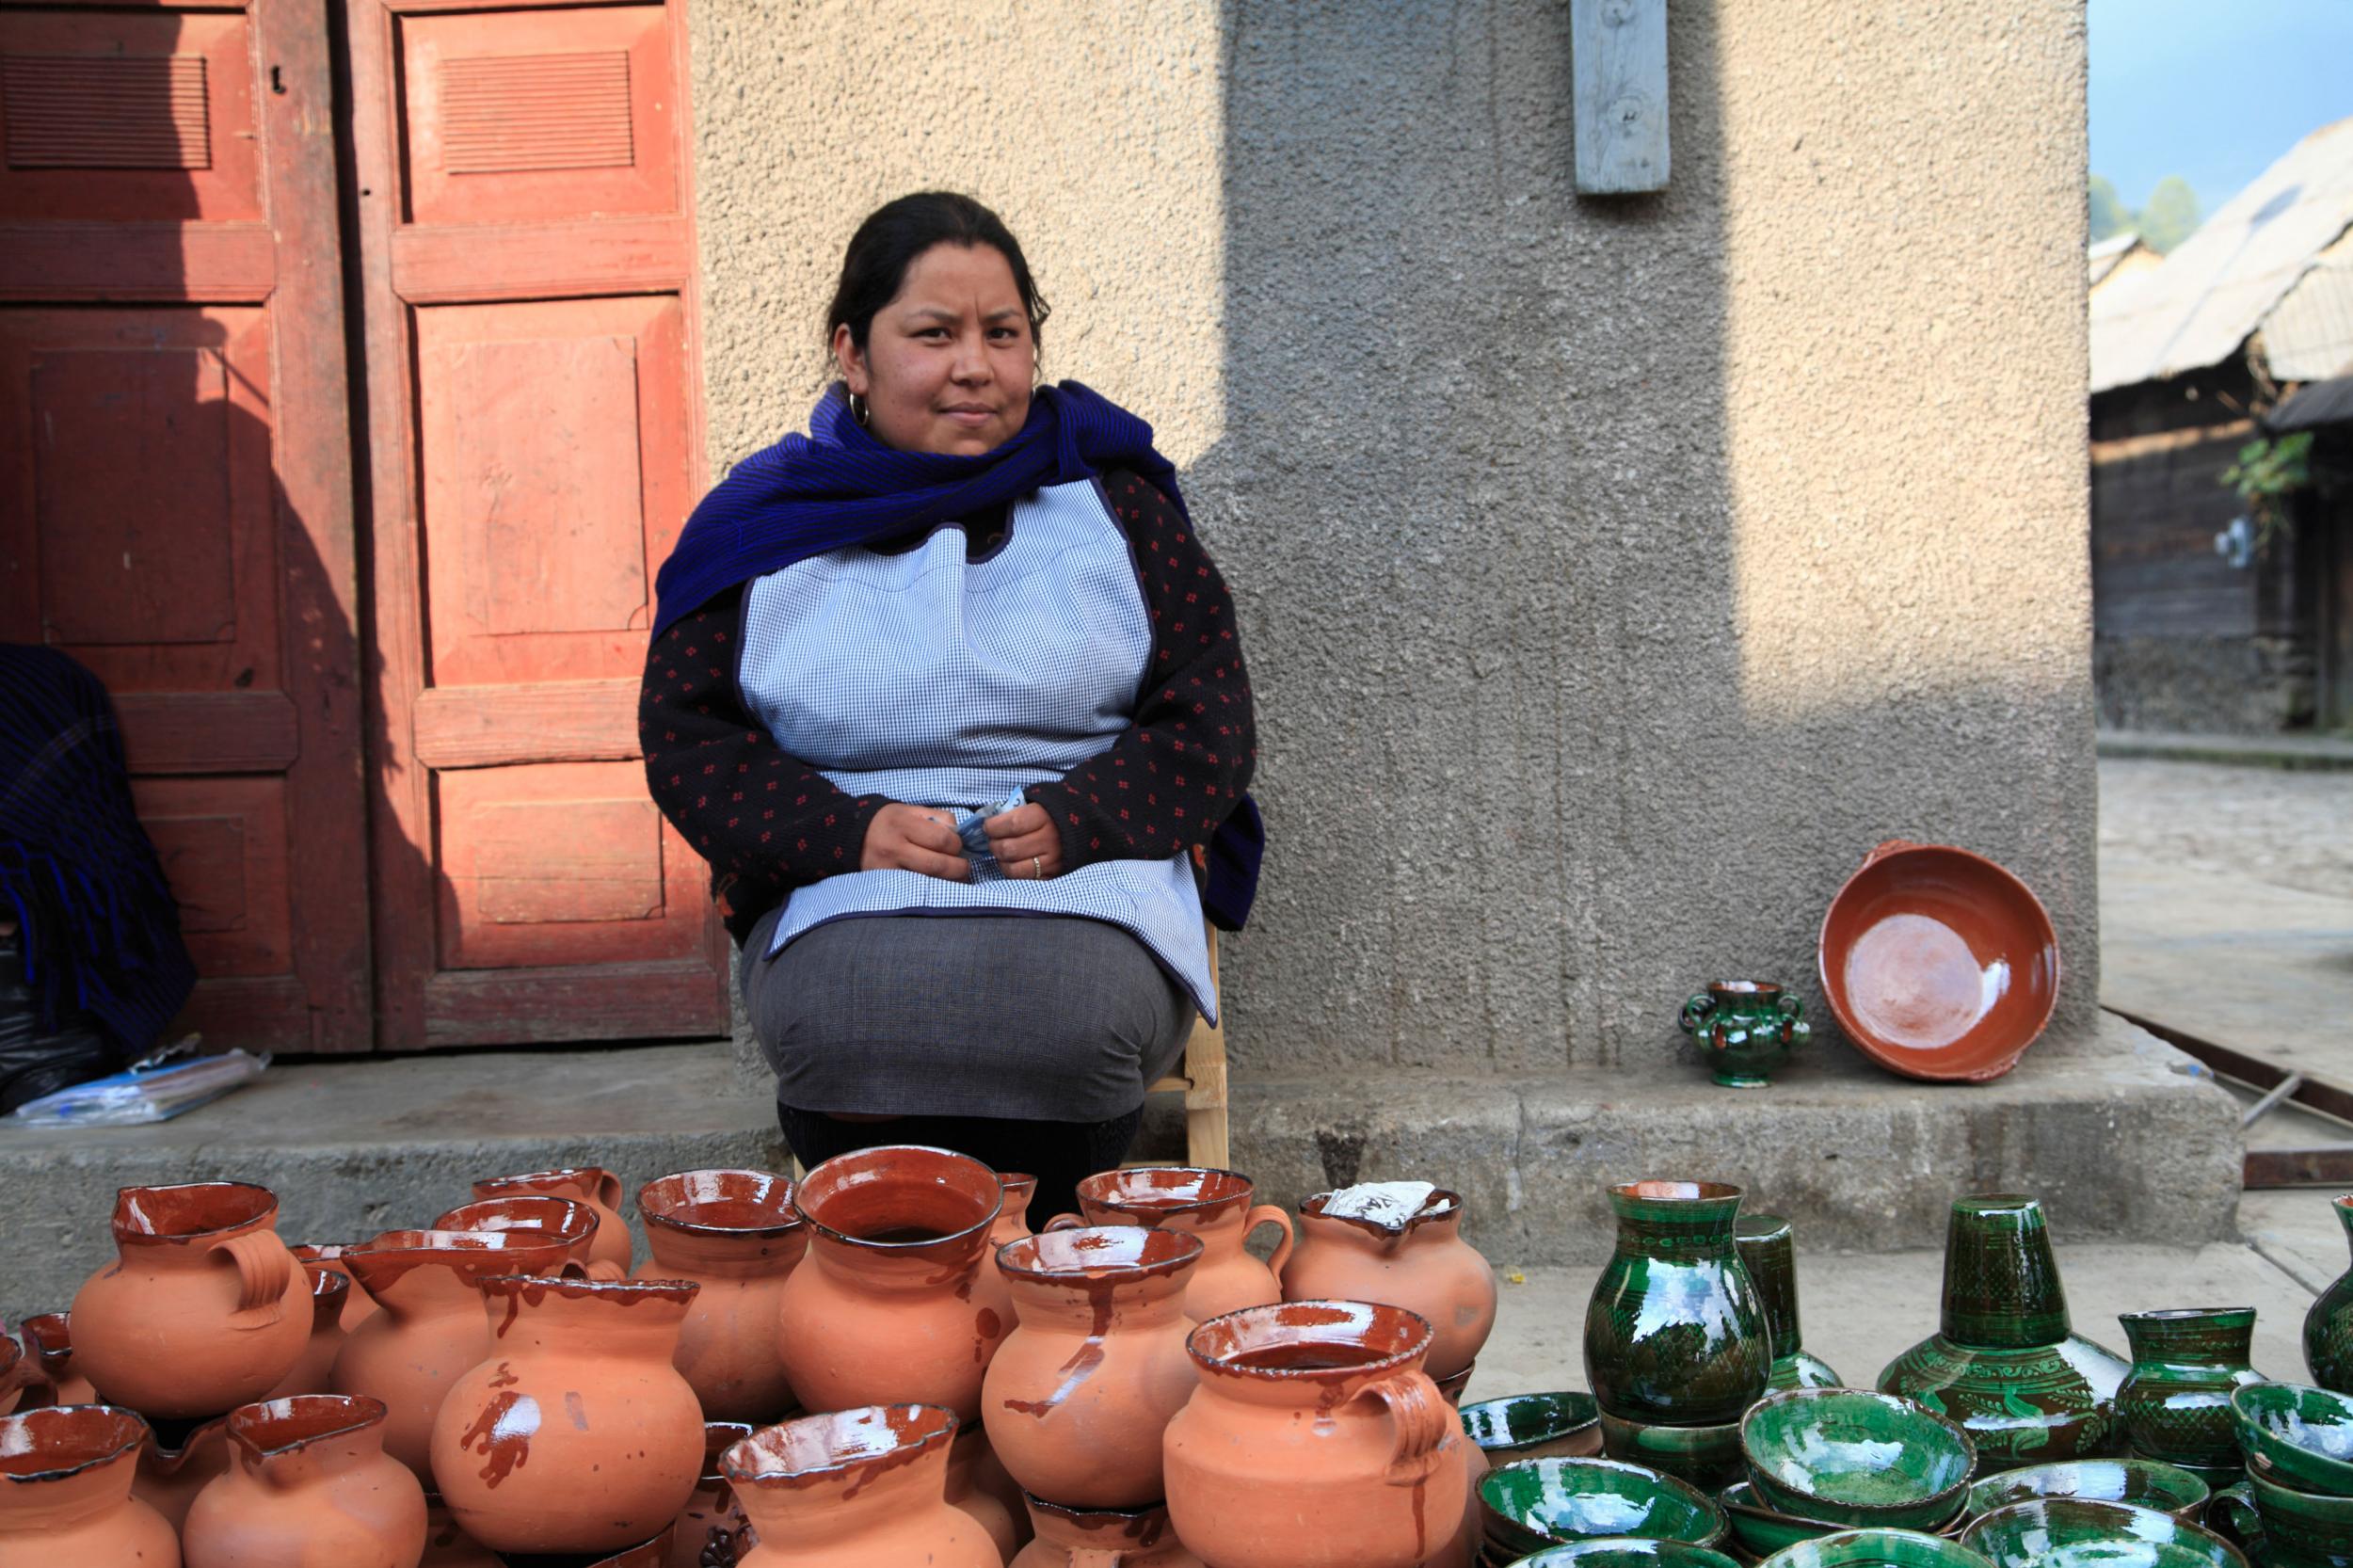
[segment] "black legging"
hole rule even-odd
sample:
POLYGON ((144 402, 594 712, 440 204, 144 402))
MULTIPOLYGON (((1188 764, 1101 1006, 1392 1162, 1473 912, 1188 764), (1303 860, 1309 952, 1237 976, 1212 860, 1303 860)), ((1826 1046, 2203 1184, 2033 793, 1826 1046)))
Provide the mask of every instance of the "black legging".
POLYGON ((789 1145, 806 1170, 852 1150, 886 1144, 921 1144, 963 1153, 999 1171, 1027 1172, 1039 1178, 1027 1213, 1032 1230, 1058 1214, 1077 1212, 1076 1183, 1086 1176, 1117 1167, 1136 1135, 1144 1116, 1141 1105, 1125 1115, 1095 1123, 913 1114, 882 1121, 847 1121, 777 1103, 778 1120, 789 1145))

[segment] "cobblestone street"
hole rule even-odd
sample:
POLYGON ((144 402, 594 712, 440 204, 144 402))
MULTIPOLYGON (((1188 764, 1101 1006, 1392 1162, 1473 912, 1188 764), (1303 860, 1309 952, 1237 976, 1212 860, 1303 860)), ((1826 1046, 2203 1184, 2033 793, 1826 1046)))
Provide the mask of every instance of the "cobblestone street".
POLYGON ((2100 761, 2100 846, 2103 874, 2144 864, 2206 872, 2337 899, 2353 900, 2353 772, 2307 772, 2161 760, 2107 759, 2100 761))

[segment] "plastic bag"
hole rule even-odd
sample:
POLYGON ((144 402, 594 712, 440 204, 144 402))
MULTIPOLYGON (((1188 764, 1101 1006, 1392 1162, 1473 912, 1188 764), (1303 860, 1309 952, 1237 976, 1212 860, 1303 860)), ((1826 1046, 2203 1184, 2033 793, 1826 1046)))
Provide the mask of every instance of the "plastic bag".
POLYGON ((121 1060, 114 1042, 90 1015, 80 1011, 61 1011, 54 1030, 42 1027, 40 1000, 24 978, 22 936, 12 934, 0 936, 0 1112, 12 1111, 22 1104, 113 1071, 121 1060))

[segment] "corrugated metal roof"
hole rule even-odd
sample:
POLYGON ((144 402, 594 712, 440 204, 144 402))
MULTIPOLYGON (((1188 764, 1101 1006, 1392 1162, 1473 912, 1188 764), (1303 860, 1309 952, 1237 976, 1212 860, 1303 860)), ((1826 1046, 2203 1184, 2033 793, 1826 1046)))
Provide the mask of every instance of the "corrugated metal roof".
POLYGON ((2169 376, 2220 362, 2233 354, 2311 268, 2316 257, 2353 226, 2353 117, 2314 131, 2221 208, 2154 269, 2125 287, 2101 290, 2090 304, 2091 388, 2093 392, 2169 376))
POLYGON ((2095 291, 2127 266, 2153 265, 2161 259, 2146 248, 2136 233, 2124 232, 2089 246, 2087 254, 2089 286, 2095 291))
POLYGON ((2269 431, 2283 434, 2336 424, 2353 424, 2353 375, 2306 386, 2263 417, 2262 424, 2269 431))
POLYGON ((2265 318, 2262 328, 2264 354, 2272 377, 2281 382, 2319 380, 2353 369, 2353 229, 2324 252, 2265 318))

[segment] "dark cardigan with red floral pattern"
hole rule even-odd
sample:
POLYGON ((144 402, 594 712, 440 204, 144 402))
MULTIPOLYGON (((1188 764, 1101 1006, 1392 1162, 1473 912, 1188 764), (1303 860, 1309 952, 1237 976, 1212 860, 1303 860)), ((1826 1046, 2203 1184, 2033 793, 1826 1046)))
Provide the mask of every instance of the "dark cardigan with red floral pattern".
MULTIPOLYGON (((1152 627, 1153 648, 1131 723, 1110 746, 1060 779, 1028 787, 1027 799, 1047 808, 1060 834, 1064 870, 1109 858, 1161 859, 1184 852, 1201 866, 1208 842, 1251 781, 1257 755, 1252 701, 1230 595, 1189 521, 1158 489, 1129 472, 1112 471, 1102 481, 1114 516, 1125 531, 1152 627)), ((747 710, 736 683, 744 595, 741 584, 682 617, 651 645, 641 694, 639 727, 649 788, 657 805, 712 867, 712 895, 737 941, 794 888, 859 867, 865 834, 884 797, 845 792, 806 762, 787 755, 747 710)), ((1002 529, 1000 515, 965 522, 968 534, 1002 529)))

